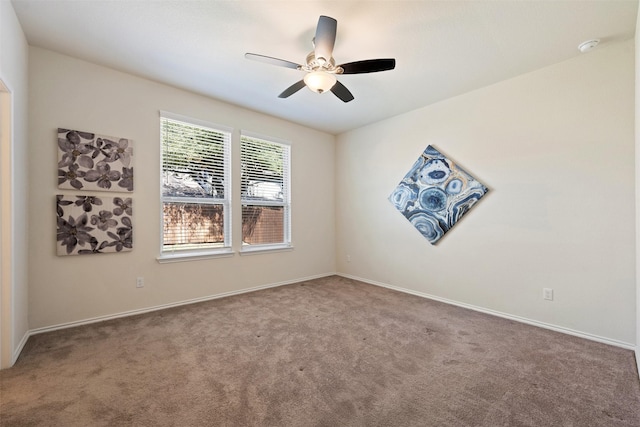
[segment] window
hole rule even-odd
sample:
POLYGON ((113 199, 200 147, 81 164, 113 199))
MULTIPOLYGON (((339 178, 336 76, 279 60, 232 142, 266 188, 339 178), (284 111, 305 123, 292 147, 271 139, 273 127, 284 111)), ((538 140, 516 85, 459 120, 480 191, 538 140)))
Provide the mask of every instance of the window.
POLYGON ((287 248, 291 247, 290 226, 290 145, 282 143, 266 140, 256 136, 245 134, 241 135, 241 193, 242 215, 242 251, 287 248))
POLYGON ((212 256, 231 252, 231 203, 230 168, 230 148, 231 132, 227 129, 161 111, 161 194, 163 231, 162 238, 161 259, 178 258, 188 256, 212 256))

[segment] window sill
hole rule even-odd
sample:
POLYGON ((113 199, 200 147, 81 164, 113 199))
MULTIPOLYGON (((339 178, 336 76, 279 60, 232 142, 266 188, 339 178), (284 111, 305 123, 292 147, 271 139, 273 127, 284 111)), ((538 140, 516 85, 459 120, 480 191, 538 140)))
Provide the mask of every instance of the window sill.
POLYGON ((169 254, 163 254, 156 258, 157 262, 161 264, 168 263, 182 262, 209 259, 230 257, 234 256, 234 252, 230 248, 221 251, 213 252, 195 252, 188 252, 169 254))
POLYGON ((281 252, 288 252, 293 250, 293 246, 287 244, 285 245, 267 245, 247 246, 243 246, 239 252, 241 256, 250 255, 255 255, 264 253, 281 252))

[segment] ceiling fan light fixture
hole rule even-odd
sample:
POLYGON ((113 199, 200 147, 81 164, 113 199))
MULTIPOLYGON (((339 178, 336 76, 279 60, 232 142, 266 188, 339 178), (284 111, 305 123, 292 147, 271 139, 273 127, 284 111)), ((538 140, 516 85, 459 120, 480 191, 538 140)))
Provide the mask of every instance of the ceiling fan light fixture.
POLYGON ((314 92, 319 93, 323 93, 330 90, 336 83, 337 81, 336 77, 332 74, 322 71, 314 71, 306 74, 304 78, 304 81, 307 87, 314 92))
POLYGON ((345 103, 355 100, 353 95, 336 77, 336 75, 373 73, 395 69, 395 59, 391 58, 372 59, 357 61, 336 65, 335 60, 332 55, 336 37, 337 21, 332 17, 320 15, 313 40, 314 50, 309 53, 304 64, 297 64, 293 62, 267 56, 250 53, 245 53, 245 58, 261 62, 293 69, 307 73, 303 78, 290 86, 277 96, 281 98, 287 98, 300 90, 305 86, 315 93, 323 93, 330 91, 339 99, 345 103))

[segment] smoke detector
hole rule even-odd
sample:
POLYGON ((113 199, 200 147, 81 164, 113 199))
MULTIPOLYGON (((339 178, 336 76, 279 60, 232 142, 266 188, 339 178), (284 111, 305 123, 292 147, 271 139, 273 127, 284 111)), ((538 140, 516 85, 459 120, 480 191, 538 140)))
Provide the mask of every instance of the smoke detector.
POLYGON ((599 44, 600 40, 598 39, 592 39, 594 40, 589 40, 582 43, 578 46, 578 50, 579 49, 581 53, 586 53, 592 50, 599 44))

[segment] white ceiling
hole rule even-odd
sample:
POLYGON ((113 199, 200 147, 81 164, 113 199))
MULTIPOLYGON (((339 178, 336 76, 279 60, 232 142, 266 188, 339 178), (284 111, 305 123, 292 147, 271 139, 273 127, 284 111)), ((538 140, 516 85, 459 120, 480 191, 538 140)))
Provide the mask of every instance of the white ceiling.
POLYGON ((346 131, 580 55, 577 45, 586 40, 599 37, 602 45, 629 39, 635 34, 638 0, 582 0, 371 1, 169 0, 125 1, 105 0, 11 0, 30 45, 38 46, 188 90, 335 134, 346 131), (378 73, 340 76, 339 80, 351 90, 356 100, 345 104, 330 93, 319 95, 304 89, 286 99, 277 98, 283 90, 303 77, 303 72, 247 60, 243 53, 250 52, 302 63, 312 48, 311 40, 320 14, 337 18, 338 26, 334 57, 338 63, 377 58, 397 58, 396 70, 378 73))

